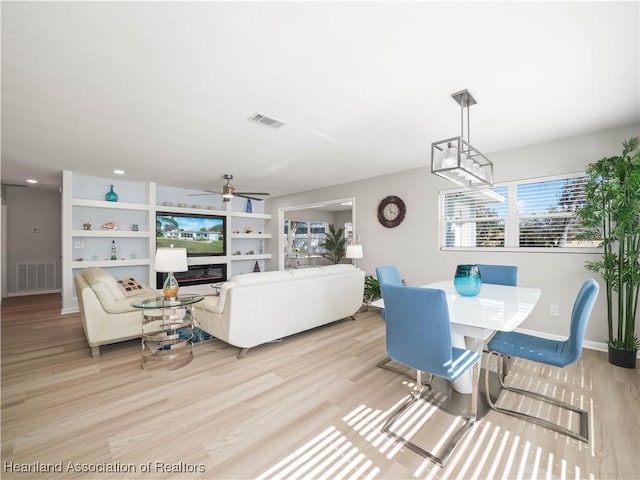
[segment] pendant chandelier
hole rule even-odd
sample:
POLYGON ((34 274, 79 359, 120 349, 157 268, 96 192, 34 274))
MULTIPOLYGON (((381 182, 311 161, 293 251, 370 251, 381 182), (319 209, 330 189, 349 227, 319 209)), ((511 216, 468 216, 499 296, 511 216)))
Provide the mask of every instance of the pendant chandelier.
POLYGON ((489 159, 470 144, 469 125, 469 107, 478 103, 467 89, 451 94, 451 96, 461 107, 461 135, 432 143, 431 154, 431 172, 466 188, 479 188, 493 185, 493 164, 489 159), (465 109, 467 121, 467 137, 464 136, 464 119, 465 109))

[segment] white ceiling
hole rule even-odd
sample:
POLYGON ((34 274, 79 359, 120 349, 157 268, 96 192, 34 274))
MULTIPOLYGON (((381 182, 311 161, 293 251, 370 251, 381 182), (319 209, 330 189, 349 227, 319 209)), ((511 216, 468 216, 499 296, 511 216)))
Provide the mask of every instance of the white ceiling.
POLYGON ((126 170, 126 178, 199 189, 220 189, 223 173, 234 173, 234 185, 242 191, 265 191, 282 195, 428 165, 431 142, 460 134, 460 109, 449 94, 468 87, 479 103, 471 108, 471 141, 483 154, 640 121, 639 1, 629 2, 493 2, 356 2, 352 3, 306 2, 2 2, 2 183, 24 184, 26 177, 36 177, 42 186, 60 185, 62 169, 112 178, 114 167, 126 170), (246 121, 256 111, 287 124, 277 131, 246 121))

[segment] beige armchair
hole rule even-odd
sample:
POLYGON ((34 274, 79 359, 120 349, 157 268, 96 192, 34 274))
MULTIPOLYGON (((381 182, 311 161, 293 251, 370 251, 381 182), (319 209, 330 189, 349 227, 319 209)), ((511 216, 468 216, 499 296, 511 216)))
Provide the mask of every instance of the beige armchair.
POLYGON ((126 294, 114 277, 102 269, 95 267, 89 267, 74 276, 75 285, 79 308, 86 338, 91 350, 91 354, 94 358, 100 356, 100 346, 140 337, 142 317, 139 309, 130 306, 133 301, 157 296, 158 292, 148 287, 142 287, 126 294))

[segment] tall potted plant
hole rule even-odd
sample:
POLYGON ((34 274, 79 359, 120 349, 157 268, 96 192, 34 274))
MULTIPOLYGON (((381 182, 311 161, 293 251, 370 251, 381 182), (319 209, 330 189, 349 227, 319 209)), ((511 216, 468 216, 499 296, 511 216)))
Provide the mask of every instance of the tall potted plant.
POLYGON ((586 262, 586 268, 600 275, 604 279, 607 307, 609 362, 616 365, 635 369, 637 351, 640 346, 640 342, 635 328, 638 311, 640 280, 640 137, 634 137, 624 142, 621 156, 605 157, 587 167, 587 182, 585 186, 585 203, 577 212, 582 224, 586 228, 588 237, 601 240, 603 249, 602 256, 596 261, 586 262))
POLYGON ((346 239, 344 235, 344 228, 336 228, 334 224, 329 224, 328 228, 328 232, 326 232, 324 241, 319 246, 325 249, 325 253, 321 253, 323 257, 328 259, 335 264, 339 263, 346 255, 346 239))

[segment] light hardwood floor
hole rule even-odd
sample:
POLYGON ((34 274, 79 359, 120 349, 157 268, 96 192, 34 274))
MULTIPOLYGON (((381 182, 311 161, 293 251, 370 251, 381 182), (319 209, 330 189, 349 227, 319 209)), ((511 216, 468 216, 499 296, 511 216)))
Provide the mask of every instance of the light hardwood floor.
MULTIPOLYGON (((383 323, 377 310, 358 314, 356 321, 346 320, 252 350, 241 360, 236 359, 237 350, 215 340, 194 347, 195 359, 181 370, 141 369, 139 340, 104 347, 101 358, 91 359, 78 314, 61 316, 59 294, 5 299, 2 305, 1 331, 2 337, 2 478, 162 479, 345 478, 409 479, 414 478, 533 478, 640 479, 640 373, 608 365, 604 353, 585 350, 580 362, 563 370, 516 362, 512 371, 514 381, 533 385, 585 405, 590 412, 592 441, 589 445, 491 411, 465 437, 443 470, 379 433, 383 421, 411 390, 407 378, 374 366, 385 356, 383 323), (14 470, 24 465, 41 473, 20 473, 14 470), (116 469, 112 472, 79 471, 97 469, 116 469), (49 466, 63 471, 42 473, 49 466)), ((433 440, 452 419, 437 413, 428 419, 420 434, 433 440)), ((426 406, 422 420, 434 412, 426 406)))

